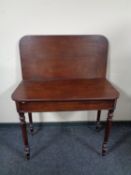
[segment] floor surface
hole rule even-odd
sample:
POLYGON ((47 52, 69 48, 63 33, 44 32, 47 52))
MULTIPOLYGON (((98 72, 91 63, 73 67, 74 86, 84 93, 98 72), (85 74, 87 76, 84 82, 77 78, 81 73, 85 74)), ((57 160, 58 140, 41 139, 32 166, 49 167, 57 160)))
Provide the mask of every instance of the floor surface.
POLYGON ((101 155, 101 147, 103 140, 103 135, 104 131, 103 127, 99 132, 96 132, 94 124, 83 124, 75 123, 73 124, 51 124, 36 125, 34 134, 32 137, 29 131, 29 141, 31 149, 31 157, 29 161, 25 160, 23 150, 23 146, 20 127, 16 125, 10 125, 0 126, 0 175, 131 175, 131 124, 113 124, 112 131, 110 136, 109 145, 109 150, 107 155, 103 157, 101 155))

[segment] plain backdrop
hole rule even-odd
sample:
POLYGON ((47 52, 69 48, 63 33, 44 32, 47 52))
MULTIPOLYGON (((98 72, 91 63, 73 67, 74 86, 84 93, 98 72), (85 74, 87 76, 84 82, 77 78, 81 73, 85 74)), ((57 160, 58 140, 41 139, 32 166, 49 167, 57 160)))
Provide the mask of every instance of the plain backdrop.
MULTIPOLYGON (((0 0, 0 123, 11 122, 18 122, 18 116, 16 111, 15 104, 11 99, 11 94, 20 81, 21 79, 21 74, 19 53, 18 44, 19 40, 23 35, 32 34, 82 34, 100 34, 105 35, 108 39, 110 44, 107 75, 108 78, 120 92, 120 96, 114 116, 114 120, 131 120, 131 1, 129 0, 53 0, 0 0)), ((34 114, 34 121, 42 122, 49 121, 81 121, 85 120, 88 121, 95 120, 96 116, 96 112, 93 111, 85 112, 68 112, 40 113, 34 114)), ((102 119, 106 120, 106 113, 105 110, 102 114, 102 119)))

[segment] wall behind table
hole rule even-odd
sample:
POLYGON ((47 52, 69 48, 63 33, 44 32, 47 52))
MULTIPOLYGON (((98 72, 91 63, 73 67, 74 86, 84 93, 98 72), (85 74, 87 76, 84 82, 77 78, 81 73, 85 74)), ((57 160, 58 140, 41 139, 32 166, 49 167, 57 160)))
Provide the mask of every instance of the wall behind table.
MULTIPOLYGON (((121 94, 115 114, 114 120, 131 120, 131 45, 131 0, 121 0, 117 1, 111 0, 62 0, 22 0, 0 0, 0 122, 18 122, 18 117, 15 109, 15 105, 10 98, 11 94, 21 79, 20 62, 19 58, 18 41, 23 35, 32 34, 103 34, 109 39, 110 45, 108 64, 108 77, 113 84, 117 87, 121 94)), ((35 114, 35 121, 57 121, 90 120, 94 120, 96 116, 96 112, 86 112, 60 112, 39 114, 35 114)), ((103 112, 102 118, 105 119, 105 112, 103 112)))

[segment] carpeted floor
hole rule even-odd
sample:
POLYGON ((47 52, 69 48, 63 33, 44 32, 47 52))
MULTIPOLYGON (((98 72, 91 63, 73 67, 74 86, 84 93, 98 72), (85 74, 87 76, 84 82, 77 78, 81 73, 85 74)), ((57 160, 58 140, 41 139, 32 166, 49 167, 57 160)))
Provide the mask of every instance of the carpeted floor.
POLYGON ((104 130, 102 129, 98 132, 95 131, 95 124, 83 124, 76 123, 72 124, 44 124, 40 126, 36 125, 34 137, 29 132, 29 140, 31 148, 31 159, 28 161, 24 159, 23 147, 20 128, 16 125, 0 125, 0 175, 131 175, 131 124, 113 124, 112 130, 109 142, 109 150, 108 154, 104 157, 100 156, 101 150, 101 145, 103 140, 103 136, 104 130))

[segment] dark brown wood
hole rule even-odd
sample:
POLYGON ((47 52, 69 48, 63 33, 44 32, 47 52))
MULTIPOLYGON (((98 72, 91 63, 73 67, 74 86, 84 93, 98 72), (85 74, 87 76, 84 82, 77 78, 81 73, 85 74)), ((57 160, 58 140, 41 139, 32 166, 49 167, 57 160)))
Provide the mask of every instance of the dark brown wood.
POLYGON ((101 110, 98 110, 97 112, 97 116, 96 129, 99 130, 100 126, 100 122, 101 110))
POLYGON ((33 126, 32 113, 29 112, 28 115, 29 119, 29 123, 30 129, 31 134, 33 134, 34 129, 33 126))
MULTIPOLYGON (((74 35, 70 36, 27 36, 23 37, 20 41, 20 53, 23 79, 17 88, 13 93, 12 98, 16 103, 17 110, 22 117, 23 122, 23 118, 24 112, 29 112, 29 118, 31 125, 32 123, 31 112, 58 111, 90 110, 98 110, 97 123, 99 123, 100 117, 100 111, 104 109, 109 110, 107 122, 107 126, 105 130, 105 134, 104 141, 102 148, 102 153, 105 153, 110 130, 111 120, 111 111, 114 111, 116 102, 119 95, 117 91, 106 78, 107 55, 108 51, 108 43, 106 38, 102 36, 98 35, 74 35)), ((25 145, 29 146, 26 139, 27 139, 25 124, 21 126, 25 145)))
POLYGON ((21 39, 20 44, 20 50, 22 70, 23 80, 37 80, 62 79, 72 79, 77 78, 75 79, 88 78, 105 78, 106 73, 107 53, 108 47, 108 43, 106 38, 102 36, 97 35, 75 36, 26 36, 21 39))
POLYGON ((21 102, 36 101, 50 102, 53 101, 73 101, 100 100, 112 100, 118 97, 118 93, 106 79, 73 79, 68 80, 61 80, 41 81, 22 81, 12 96, 13 100, 21 102))
POLYGON ((102 147, 102 155, 104 156, 106 154, 107 150, 107 144, 109 137, 110 132, 112 124, 112 121, 114 109, 110 110, 109 109, 108 114, 107 121, 105 130, 104 141, 102 147))
POLYGON ((28 138, 26 129, 26 125, 24 113, 20 112, 19 111, 19 115, 21 127, 22 132, 23 140, 25 147, 24 151, 25 151, 26 160, 27 159, 31 158, 30 157, 30 150, 28 142, 28 138))
POLYGON ((56 101, 52 102, 40 102, 42 101, 34 102, 17 102, 17 110, 23 112, 45 112, 62 111, 72 111, 89 110, 96 110, 96 108, 107 109, 112 109, 114 106, 114 100, 94 100, 82 101, 78 100, 80 101, 72 101, 60 102, 56 101))

